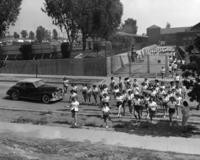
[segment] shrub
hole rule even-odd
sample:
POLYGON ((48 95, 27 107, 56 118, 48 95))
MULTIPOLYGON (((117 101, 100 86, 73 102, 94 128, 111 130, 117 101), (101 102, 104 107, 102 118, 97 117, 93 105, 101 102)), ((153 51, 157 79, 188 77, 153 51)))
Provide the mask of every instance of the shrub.
POLYGON ((24 60, 29 60, 33 58, 32 51, 32 45, 30 44, 25 44, 21 45, 20 49, 19 49, 22 54, 23 61, 24 60))
POLYGON ((71 56, 71 48, 69 43, 67 42, 65 42, 61 44, 61 49, 62 57, 65 58, 70 58, 71 56))

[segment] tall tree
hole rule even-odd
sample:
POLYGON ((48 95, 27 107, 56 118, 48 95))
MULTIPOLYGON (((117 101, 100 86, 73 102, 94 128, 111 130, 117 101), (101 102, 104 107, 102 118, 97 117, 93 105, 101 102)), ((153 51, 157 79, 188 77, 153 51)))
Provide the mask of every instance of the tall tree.
POLYGON ((58 39, 58 33, 56 29, 53 29, 52 34, 53 32, 53 39, 56 40, 58 39))
POLYGON ((73 0, 45 0, 44 7, 42 10, 50 17, 52 18, 52 23, 60 27, 61 31, 64 29, 66 31, 69 43, 70 43, 71 49, 72 47, 74 42, 77 37, 78 30, 77 25, 74 18, 73 14, 74 10, 73 5, 73 0))
POLYGON ((20 35, 16 32, 15 31, 13 35, 15 39, 21 38, 20 37, 20 35))
POLYGON ((40 44, 45 38, 45 31, 46 29, 42 26, 38 26, 36 32, 36 37, 40 44))
POLYGON ((4 35, 6 30, 8 29, 10 25, 14 25, 14 24, 16 21, 20 11, 20 8, 22 0, 0 0, 0 37, 4 35))
POLYGON ((71 46, 76 39, 78 34, 79 29, 82 33, 83 47, 85 50, 85 44, 87 36, 95 37, 99 37, 107 39, 119 25, 121 21, 122 11, 123 13, 123 7, 120 0, 45 0, 44 8, 43 11, 49 16, 53 19, 53 24, 58 25, 61 29, 65 28, 71 46))
POLYGON ((51 39, 51 31, 50 30, 46 30, 45 28, 45 34, 44 39, 50 41, 51 39))
POLYGON ((21 32, 21 36, 22 38, 26 38, 28 35, 28 34, 27 30, 22 30, 21 32))
POLYGON ((115 31, 120 24, 123 11, 123 7, 120 1, 121 0, 76 0, 75 2, 74 0, 75 12, 75 18, 79 28, 80 29, 82 33, 83 49, 85 49, 86 39, 89 36, 93 38, 98 37, 106 39, 108 39, 111 34, 115 31))
POLYGON ((30 31, 29 34, 29 39, 34 40, 35 38, 35 33, 32 31, 30 31))
POLYGON ((137 25, 137 21, 131 18, 127 18, 129 19, 125 20, 124 24, 122 24, 122 31, 127 33, 136 34, 138 29, 137 25))

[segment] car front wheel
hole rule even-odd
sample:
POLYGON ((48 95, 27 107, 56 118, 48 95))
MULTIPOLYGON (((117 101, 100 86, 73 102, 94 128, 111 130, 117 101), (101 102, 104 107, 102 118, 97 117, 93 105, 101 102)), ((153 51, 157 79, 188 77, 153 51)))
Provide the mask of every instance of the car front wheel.
POLYGON ((19 95, 17 91, 13 91, 11 94, 11 99, 14 100, 18 100, 19 99, 19 95))
POLYGON ((42 102, 46 104, 50 103, 50 97, 47 95, 43 95, 42 98, 42 102))

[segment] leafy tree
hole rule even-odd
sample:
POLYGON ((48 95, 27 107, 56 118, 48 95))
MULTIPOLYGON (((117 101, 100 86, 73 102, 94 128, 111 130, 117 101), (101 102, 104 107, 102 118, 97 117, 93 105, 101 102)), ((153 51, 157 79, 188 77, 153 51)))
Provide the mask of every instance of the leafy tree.
POLYGON ((20 35, 16 32, 15 31, 13 35, 15 39, 21 38, 20 37, 20 35))
POLYGON ((78 30, 77 25, 74 18, 73 13, 74 10, 73 5, 73 1, 71 0, 45 0, 44 7, 42 10, 50 17, 52 18, 52 23, 60 27, 61 31, 64 29, 66 31, 69 43, 70 43, 71 49, 72 47, 74 42, 77 37, 78 30))
POLYGON ((26 38, 28 36, 28 32, 26 30, 22 30, 21 32, 21 36, 22 38, 26 38))
POLYGON ((42 42, 45 38, 45 31, 46 29, 42 26, 38 26, 36 32, 36 39, 40 42, 38 43, 42 43, 42 42))
POLYGON ((122 26, 122 31, 127 33, 136 34, 138 29, 137 25, 137 21, 131 18, 127 18, 129 19, 125 20, 124 24, 122 26))
POLYGON ((85 49, 86 39, 88 37, 96 38, 99 37, 104 39, 108 39, 113 33, 121 23, 121 18, 123 10, 123 7, 120 1, 121 0, 76 0, 75 2, 74 0, 75 6, 75 18, 79 28, 82 32, 83 50, 85 49))
POLYGON ((14 24, 16 21, 20 11, 20 8, 22 0, 0 0, 0 36, 1 38, 4 34, 5 36, 5 32, 9 27, 10 25, 14 25, 14 24))
POLYGON ((45 29, 45 32, 44 39, 50 41, 51 39, 51 31, 45 29))
POLYGON ((35 33, 32 31, 30 31, 29 34, 29 39, 34 40, 35 38, 35 33))
POLYGON ((194 45, 200 52, 200 36, 197 36, 194 41, 194 45))
POLYGON ((199 57, 195 55, 190 57, 190 63, 183 66, 181 68, 183 72, 182 77, 183 75, 184 81, 183 79, 183 84, 185 85, 187 89, 190 89, 190 93, 189 91, 188 96, 190 97, 190 101, 194 101, 194 100, 198 102, 197 109, 199 109, 200 107, 200 75, 200 57, 199 57))
POLYGON ((80 30, 82 34, 83 50, 85 49, 86 39, 89 35, 93 38, 98 37, 106 39, 112 34, 119 25, 121 21, 122 11, 123 13, 123 7, 120 0, 45 0, 44 8, 43 11, 49 16, 53 19, 53 24, 58 25, 62 29, 64 28, 67 34, 70 45, 72 46, 78 35, 78 31, 80 30))
POLYGON ((62 57, 65 58, 70 58, 71 54, 71 50, 70 45, 68 42, 65 42, 61 44, 61 49, 62 57))
POLYGON ((167 21, 166 28, 167 29, 171 28, 171 24, 168 22, 167 21))
POLYGON ((56 40, 58 39, 58 33, 56 29, 53 29, 53 39, 56 40))

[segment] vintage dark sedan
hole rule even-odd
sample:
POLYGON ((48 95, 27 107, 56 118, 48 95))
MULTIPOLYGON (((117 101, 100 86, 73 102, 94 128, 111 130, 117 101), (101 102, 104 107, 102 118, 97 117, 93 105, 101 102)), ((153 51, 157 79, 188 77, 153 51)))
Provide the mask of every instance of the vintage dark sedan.
POLYGON ((63 92, 61 88, 60 88, 45 84, 46 83, 42 80, 37 78, 31 78, 29 79, 25 79, 18 82, 7 91, 7 94, 11 99, 16 100, 20 99, 20 98, 32 100, 37 100, 41 101, 46 104, 63 99, 63 92))

